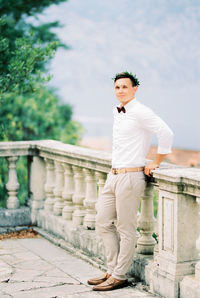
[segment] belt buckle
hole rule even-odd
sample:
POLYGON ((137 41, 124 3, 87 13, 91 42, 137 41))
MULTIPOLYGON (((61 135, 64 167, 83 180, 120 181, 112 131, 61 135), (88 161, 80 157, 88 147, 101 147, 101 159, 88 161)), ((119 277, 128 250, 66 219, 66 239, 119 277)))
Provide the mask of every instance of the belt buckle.
POLYGON ((113 168, 112 171, 115 176, 117 173, 117 169, 115 168, 113 168))

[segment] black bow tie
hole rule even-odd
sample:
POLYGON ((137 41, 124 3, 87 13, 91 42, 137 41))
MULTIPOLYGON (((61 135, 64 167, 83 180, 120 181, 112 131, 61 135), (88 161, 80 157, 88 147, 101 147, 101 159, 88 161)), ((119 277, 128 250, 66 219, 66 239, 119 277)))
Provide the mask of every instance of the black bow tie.
POLYGON ((118 112, 119 114, 122 110, 123 113, 126 113, 126 111, 124 107, 124 106, 120 107, 117 107, 118 112))

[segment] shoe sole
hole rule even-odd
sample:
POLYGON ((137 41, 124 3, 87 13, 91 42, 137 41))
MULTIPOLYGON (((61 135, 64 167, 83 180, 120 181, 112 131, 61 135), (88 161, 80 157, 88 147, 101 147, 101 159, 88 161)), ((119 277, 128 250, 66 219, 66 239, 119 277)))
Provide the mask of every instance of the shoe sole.
POLYGON ((101 288, 97 289, 93 288, 93 291, 109 291, 122 288, 126 287, 130 284, 127 282, 121 285, 118 285, 114 287, 109 288, 111 289, 105 288, 101 288))

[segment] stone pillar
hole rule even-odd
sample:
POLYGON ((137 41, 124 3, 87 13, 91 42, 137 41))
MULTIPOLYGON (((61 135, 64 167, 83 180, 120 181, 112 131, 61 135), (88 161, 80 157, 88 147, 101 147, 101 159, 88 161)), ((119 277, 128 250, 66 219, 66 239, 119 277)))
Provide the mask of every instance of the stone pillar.
POLYGON ((86 206, 86 214, 84 218, 84 227, 86 227, 88 229, 95 229, 95 220, 96 212, 95 205, 97 201, 97 181, 95 176, 95 172, 93 170, 85 169, 86 177, 86 193, 84 203, 85 208, 86 206))
MULTIPOLYGON (((199 281, 199 294, 200 292, 200 261, 198 261, 195 267, 195 279, 196 277, 199 281)), ((199 231, 199 236, 196 242, 196 247, 198 251, 199 257, 200 259, 200 229, 198 229, 199 231)), ((199 224, 200 222, 200 197, 197 197, 196 199, 197 205, 198 203, 199 213, 199 224)))
POLYGON ((153 186, 151 183, 147 183, 143 196, 142 195, 141 209, 140 218, 139 216, 138 224, 140 228, 140 232, 141 236, 138 240, 137 245, 137 253, 148 255, 153 253, 156 242, 154 238, 152 236, 154 229, 155 218, 154 217, 153 194, 153 186))
POLYGON ((68 164, 64 163, 63 165, 64 169, 64 189, 62 193, 62 195, 64 202, 64 207, 62 211, 62 217, 67 220, 72 220, 72 216, 74 208, 73 205, 72 198, 74 190, 74 186, 73 175, 72 166, 68 164))
MULTIPOLYGON (((159 251, 158 245, 159 241, 159 232, 158 234, 159 226, 158 222, 159 216, 159 199, 158 201, 159 193, 158 188, 154 186, 154 192, 156 193, 157 199, 157 215, 155 219, 154 228, 154 232, 156 236, 156 240, 157 242, 154 247, 154 258, 156 257, 159 251)), ((155 206, 154 207, 155 209, 155 206)))
POLYGON ((84 207, 83 205, 83 201, 85 197, 85 185, 84 176, 82 168, 81 168, 77 166, 73 166, 74 175, 74 179, 75 187, 73 197, 74 208, 73 219, 73 223, 74 227, 76 227, 83 224, 83 220, 85 213, 84 207))
POLYGON ((61 214, 62 216, 62 211, 64 206, 64 202, 62 196, 63 189, 64 183, 64 177, 63 172, 64 174, 64 169, 61 162, 55 161, 55 189, 54 187, 55 203, 53 209, 54 215, 60 216, 61 214))
POLYGON ((8 157, 6 158, 8 162, 8 181, 6 185, 6 188, 8 192, 7 208, 10 209, 14 209, 19 208, 19 201, 17 197, 18 190, 19 186, 18 180, 17 178, 16 165, 18 158, 19 157, 14 156, 12 157, 8 157))
POLYGON ((195 196, 186 190, 191 188, 185 183, 183 183, 182 175, 186 175, 186 169, 163 170, 158 170, 154 175, 159 184, 159 218, 158 222, 159 226, 159 251, 153 263, 151 276, 150 287, 153 292, 165 297, 172 298, 179 297, 180 291, 180 283, 184 276, 194 274, 194 266, 195 262, 198 258, 198 255, 196 247, 198 215, 198 210, 195 196))
MULTIPOLYGON (((196 263, 195 268, 195 274, 193 275, 185 276, 181 282, 180 285, 180 297, 182 298, 186 298, 190 297, 199 298, 200 296, 200 260, 196 263)), ((200 197, 197 197, 196 199, 197 205, 198 210, 199 208, 199 218, 198 222, 195 227, 195 231, 196 229, 198 232, 198 238, 196 241, 196 246, 198 253, 199 260, 200 258, 200 214, 200 197)))
POLYGON ((46 182, 44 188, 45 186, 45 191, 46 199, 44 205, 44 207, 45 211, 49 212, 53 212, 54 198, 54 192, 53 194, 54 186, 54 161, 50 159, 46 158, 45 157, 46 167, 46 182))

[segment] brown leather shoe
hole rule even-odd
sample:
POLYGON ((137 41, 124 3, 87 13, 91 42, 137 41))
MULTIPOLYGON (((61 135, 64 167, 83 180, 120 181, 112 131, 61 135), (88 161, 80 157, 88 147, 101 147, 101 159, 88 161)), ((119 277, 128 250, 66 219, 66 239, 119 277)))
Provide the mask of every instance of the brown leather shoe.
POLYGON ((102 283, 108 279, 111 275, 107 273, 105 273, 101 276, 96 278, 90 279, 87 281, 89 285, 98 285, 102 283))
POLYGON ((128 286, 128 280, 118 280, 114 278, 111 275, 106 281, 100 284, 93 287, 93 290, 96 291, 108 291, 116 289, 122 288, 126 286, 128 286))

